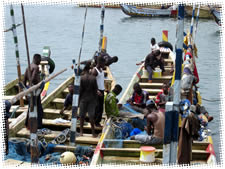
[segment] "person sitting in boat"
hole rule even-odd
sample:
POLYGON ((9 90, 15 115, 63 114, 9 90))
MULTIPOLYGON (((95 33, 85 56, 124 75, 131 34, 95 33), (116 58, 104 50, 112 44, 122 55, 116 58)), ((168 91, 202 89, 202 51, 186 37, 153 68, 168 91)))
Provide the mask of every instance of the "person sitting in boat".
POLYGON ((95 111, 97 103, 97 99, 98 87, 96 79, 96 76, 92 75, 89 71, 89 66, 86 66, 84 69, 83 73, 81 76, 80 84, 79 97, 80 116, 80 136, 83 136, 83 127, 86 114, 88 111, 88 115, 91 126, 92 134, 93 137, 97 137, 97 135, 95 133, 95 111))
POLYGON ((68 87, 69 92, 66 97, 64 102, 64 106, 62 110, 60 111, 60 115, 64 116, 62 117, 65 118, 65 116, 64 111, 67 110, 71 109, 73 100, 74 89, 74 85, 72 84, 71 83, 68 87))
POLYGON ((159 47, 157 43, 156 42, 155 38, 151 38, 150 51, 151 52, 155 50, 159 50, 159 47))
POLYGON ((169 85, 167 83, 163 83, 162 90, 162 91, 157 94, 155 102, 160 110, 161 108, 163 112, 164 110, 165 112, 165 108, 166 102, 170 100, 169 97, 170 97, 169 94, 169 85))
POLYGON ((121 93, 122 89, 122 87, 118 84, 116 85, 115 85, 114 89, 108 93, 106 95, 104 99, 105 106, 105 110, 107 117, 107 118, 114 117, 131 118, 136 118, 136 117, 143 120, 144 119, 144 115, 140 113, 138 113, 136 114, 126 110, 123 106, 122 104, 117 104, 118 101, 116 97, 121 93))
MULTIPOLYGON (((184 61, 188 59, 193 59, 193 51, 191 45, 187 50, 187 51, 184 56, 184 61)), ((197 68, 195 62, 193 62, 193 68, 194 66, 193 71, 193 75, 195 76, 196 80, 195 79, 194 84, 200 83, 199 82, 199 78, 197 68)))
POLYGON ((145 63, 145 68, 149 74, 148 82, 151 83, 152 83, 152 78, 153 72, 158 65, 162 71, 162 75, 164 71, 165 73, 164 65, 164 61, 162 57, 161 58, 161 54, 160 50, 154 50, 153 52, 148 55, 147 56, 144 63, 145 63))
POLYGON ((103 70, 105 66, 105 61, 104 57, 100 56, 98 58, 96 68, 95 66, 92 70, 92 74, 96 77, 98 88, 97 94, 98 94, 97 100, 97 104, 95 114, 95 125, 99 127, 101 127, 100 123, 102 119, 103 110, 104 100, 104 89, 105 91, 104 82, 104 72, 103 70))
POLYGON ((164 134, 165 118, 165 114, 161 111, 157 110, 157 108, 154 101, 152 100, 148 100, 146 104, 146 109, 147 107, 148 113, 146 114, 147 120, 147 125, 146 127, 147 135, 139 135, 131 136, 131 140, 137 140, 142 143, 145 144, 162 144, 163 142, 164 134))
POLYGON ((138 82, 137 82, 133 85, 133 89, 134 91, 132 95, 132 97, 126 102, 130 103, 131 107, 135 110, 139 112, 143 112, 143 110, 146 106, 147 99, 148 101, 149 99, 149 93, 141 89, 141 88, 138 82))
MULTIPOLYGON (((41 61, 41 55, 39 54, 34 54, 32 63, 30 64, 31 82, 32 84, 30 85, 35 85, 37 84, 41 81, 40 76, 39 66, 41 61)), ((41 92, 40 92, 37 97, 37 113, 38 125, 38 129, 41 129, 42 127, 43 111, 43 110, 41 102, 41 98, 40 96, 41 92)), ((27 83, 28 82, 29 82, 28 68, 27 68, 24 75, 24 80, 23 82, 26 87, 28 86, 27 83)), ((29 113, 28 111, 25 124, 28 129, 29 127, 28 121, 29 117, 29 113)))
POLYGON ((111 117, 115 116, 113 117, 118 117, 119 115, 119 109, 120 109, 122 105, 121 104, 117 104, 117 102, 118 102, 116 97, 121 93, 122 89, 122 87, 118 84, 116 85, 115 85, 114 89, 107 94, 106 95, 104 99, 105 106, 105 110, 107 117, 107 118, 111 117))

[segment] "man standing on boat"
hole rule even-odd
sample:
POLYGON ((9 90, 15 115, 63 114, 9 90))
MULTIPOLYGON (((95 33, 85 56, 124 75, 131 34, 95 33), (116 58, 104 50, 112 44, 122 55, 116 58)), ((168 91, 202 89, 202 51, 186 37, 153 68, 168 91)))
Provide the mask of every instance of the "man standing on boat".
POLYGON ((165 72, 164 65, 164 61, 162 57, 161 58, 161 54, 160 50, 154 50, 153 52, 148 55, 147 56, 145 60, 145 69, 148 71, 149 75, 148 82, 151 83, 152 83, 152 78, 153 72, 158 65, 162 71, 162 73, 165 72))
MULTIPOLYGON (((32 63, 30 65, 31 81, 32 85, 36 85, 37 84, 41 81, 40 78, 40 74, 39 67, 41 60, 41 55, 39 54, 34 54, 32 63)), ((43 110, 41 102, 40 93, 37 97, 37 115, 38 125, 38 129, 41 129, 42 127, 43 110)), ((24 85, 27 86, 27 82, 29 82, 28 69, 27 67, 24 77, 24 85)), ((28 123, 29 113, 27 113, 27 118, 25 124, 28 128, 28 123)))
MULTIPOLYGON (((97 96, 98 88, 97 82, 95 76, 89 73, 89 67, 87 64, 84 69, 81 77, 80 84, 79 98, 80 116, 80 136, 83 136, 83 127, 86 114, 88 111, 88 114, 89 120, 91 124, 91 128, 93 137, 97 137, 97 135, 95 133, 95 118, 94 120, 95 114, 95 109, 96 109, 98 94, 97 96)), ((104 78, 103 81, 104 83, 104 78)))
POLYGON ((139 135, 131 136, 131 140, 137 140, 141 142, 141 143, 148 144, 159 144, 163 143, 164 131, 165 121, 165 117, 164 113, 158 110, 157 109, 153 100, 148 100, 146 104, 146 105, 148 112, 146 115, 147 119, 147 126, 146 128, 148 135, 139 135), (153 135, 151 135, 152 131, 153 128, 154 130, 153 135))
POLYGON ((103 70, 105 66, 105 61, 104 57, 100 56, 98 56, 97 61, 97 65, 92 70, 92 74, 96 77, 98 88, 97 93, 98 95, 97 100, 97 104, 95 112, 95 124, 97 127, 101 127, 100 123, 102 119, 103 110, 104 100, 104 89, 105 91, 104 84, 104 72, 103 70))

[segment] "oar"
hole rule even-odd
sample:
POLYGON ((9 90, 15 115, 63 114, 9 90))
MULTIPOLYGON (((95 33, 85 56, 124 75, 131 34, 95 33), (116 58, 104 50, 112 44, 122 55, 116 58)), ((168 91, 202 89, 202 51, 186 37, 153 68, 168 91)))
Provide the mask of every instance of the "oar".
POLYGON ((86 8, 84 17, 84 21, 82 35, 81 45, 79 55, 78 62, 76 65, 75 60, 73 60, 73 64, 75 77, 74 84, 74 90, 72 106, 72 113, 71 124, 70 141, 70 145, 73 146, 75 145, 76 137, 76 125, 77 119, 78 103, 79 97, 80 79, 80 72, 81 74, 80 67, 80 61, 82 49, 84 34, 85 29, 85 25, 87 13, 87 6, 86 8))
POLYGON ((100 29, 100 33, 99 48, 99 54, 101 52, 103 37, 104 27, 104 23, 105 9, 104 5, 102 5, 101 8, 101 20, 100 29))
MULTIPOLYGON (((21 72, 20 61, 19 54, 18 43, 18 39, 16 30, 16 26, 15 21, 14 12, 12 4, 10 6, 10 11, 12 22, 12 27, 8 30, 12 30, 13 34, 14 41, 15 47, 16 60, 17 66, 17 70, 18 78, 19 82, 22 82, 21 72)), ((20 106, 23 107, 24 107, 24 101, 22 97, 20 100, 20 106)), ((22 90, 19 86, 19 92, 23 91, 22 90)))
MULTIPOLYGON (((30 136, 31 144, 30 148, 31 156, 31 163, 38 163, 39 161, 39 155, 38 144, 37 129, 38 125, 37 120, 37 93, 35 92, 31 92, 31 96, 29 108, 29 120, 28 124, 30 129, 30 136)), ((31 75, 30 63, 29 50, 27 37, 26 26, 24 11, 24 8, 22 3, 21 5, 24 27, 24 31, 26 47, 28 64, 28 68, 29 84, 32 88, 31 75)))

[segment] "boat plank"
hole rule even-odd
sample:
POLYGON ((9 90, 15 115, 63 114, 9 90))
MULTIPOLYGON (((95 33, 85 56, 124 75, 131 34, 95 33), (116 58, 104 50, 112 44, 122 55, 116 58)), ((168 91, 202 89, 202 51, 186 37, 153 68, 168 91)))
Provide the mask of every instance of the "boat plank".
MULTIPOLYGON (((82 136, 77 136, 76 139, 76 143, 90 144, 95 145, 98 143, 99 138, 94 138, 93 139, 92 134, 85 134, 82 136)), ((30 131, 28 129, 24 128, 22 129, 18 132, 17 133, 17 137, 23 137, 30 138, 30 131)), ((59 131, 52 131, 52 133, 44 136, 44 137, 47 141, 51 141, 55 139, 61 132, 59 131)), ((69 137, 67 140, 68 144, 69 142, 69 137)))

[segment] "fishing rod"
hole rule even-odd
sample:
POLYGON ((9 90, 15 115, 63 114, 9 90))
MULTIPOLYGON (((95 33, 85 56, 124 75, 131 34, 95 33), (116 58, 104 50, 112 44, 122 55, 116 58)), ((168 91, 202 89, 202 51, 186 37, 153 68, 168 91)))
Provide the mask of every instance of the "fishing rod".
POLYGON ((104 25, 105 10, 105 8, 103 4, 101 7, 101 20, 100 29, 100 33, 99 48, 99 54, 101 51, 103 39, 104 25))
MULTIPOLYGON (((9 29, 4 32, 6 32, 10 30, 12 31, 13 35, 13 36, 15 47, 16 60, 17 66, 17 71, 19 83, 22 82, 21 68, 20 63, 19 51, 18 46, 18 39, 16 29, 17 25, 16 27, 15 21, 14 12, 12 4, 10 6, 10 13, 12 21, 12 27, 9 29)), ((22 97, 20 100, 20 106, 23 107, 24 107, 24 101, 22 97)), ((19 92, 23 91, 22 90, 22 89, 19 85, 18 89, 19 87, 19 92)), ((20 25, 22 24, 17 24, 20 25)))
MULTIPOLYGON (((30 136, 31 144, 30 148, 31 156, 31 163, 37 163, 39 162, 39 158, 38 141, 37 130, 38 126, 37 121, 37 92, 31 92, 30 95, 31 95, 30 99, 29 108, 29 120, 28 124, 30 129, 30 136)), ((30 87, 32 87, 31 74, 30 60, 28 42, 27 37, 26 26, 24 10, 23 4, 21 3, 22 14, 23 18, 24 31, 26 47, 28 64, 28 69, 29 83, 30 87)))
POLYGON ((85 27, 87 12, 87 6, 86 8, 84 18, 84 22, 83 26, 82 35, 81 45, 79 55, 78 62, 76 65, 75 58, 73 61, 72 59, 74 71, 75 76, 74 83, 74 91, 72 105, 72 113, 71 124, 70 141, 70 145, 73 146, 75 145, 76 137, 76 125, 77 119, 78 103, 79 97, 80 79, 80 72, 81 74, 80 65, 80 61, 82 49, 83 42, 84 36, 85 27))

